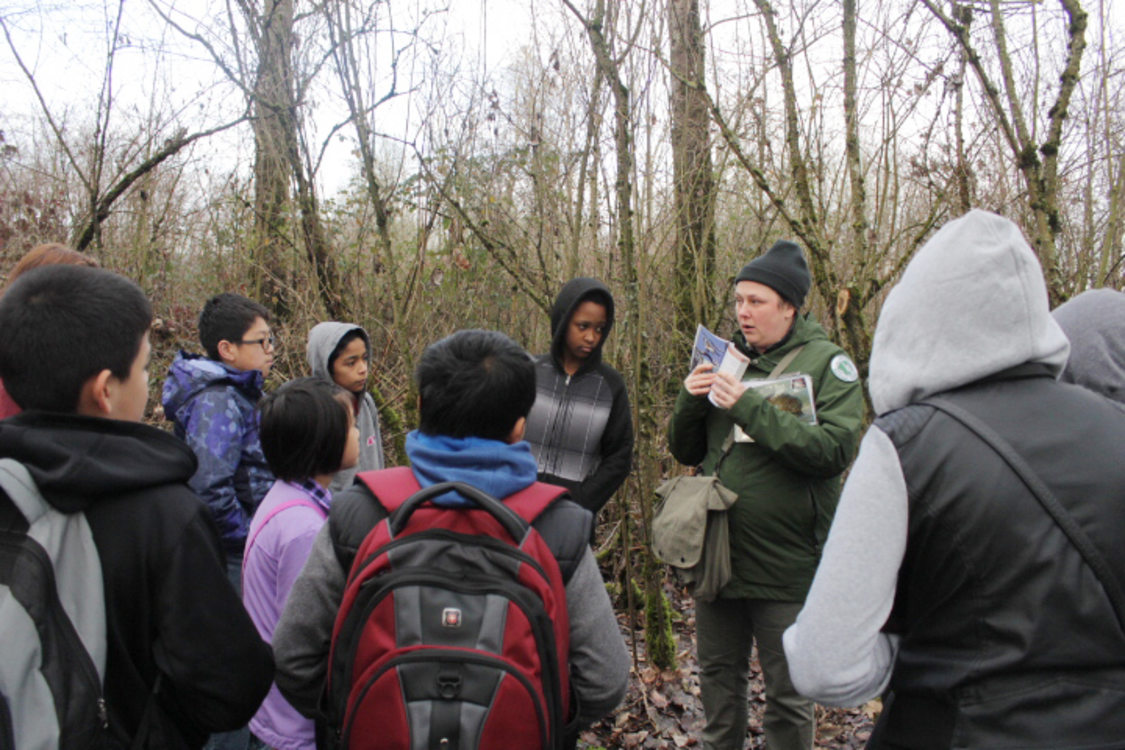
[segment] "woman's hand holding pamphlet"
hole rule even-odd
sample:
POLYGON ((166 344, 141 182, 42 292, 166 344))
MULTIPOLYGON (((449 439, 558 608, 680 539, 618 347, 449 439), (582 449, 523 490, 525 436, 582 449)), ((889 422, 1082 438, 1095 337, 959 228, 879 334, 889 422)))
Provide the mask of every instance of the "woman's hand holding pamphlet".
MULTIPOLYGON (((689 370, 704 362, 711 362, 715 372, 729 372, 745 386, 759 391, 767 401, 780 410, 793 414, 808 424, 817 424, 811 376, 801 373, 794 373, 763 379, 741 380, 749 364, 749 359, 735 348, 733 343, 715 334, 700 324, 697 328, 689 370)), ((736 432, 736 442, 748 442, 752 440, 739 428, 736 432)), ((708 399, 715 404, 709 393, 708 399)))
MULTIPOLYGON (((701 363, 708 362, 712 364, 714 373, 728 372, 737 380, 741 380, 749 364, 749 359, 735 348, 733 343, 716 335, 699 323, 697 330, 689 370, 692 370, 701 363)), ((718 405, 709 393, 708 398, 712 404, 718 405)))

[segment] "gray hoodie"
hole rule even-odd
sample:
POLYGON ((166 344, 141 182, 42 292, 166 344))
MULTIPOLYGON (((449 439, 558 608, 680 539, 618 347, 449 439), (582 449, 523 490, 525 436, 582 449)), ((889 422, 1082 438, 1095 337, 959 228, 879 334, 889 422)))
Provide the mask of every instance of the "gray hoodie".
POLYGON ((1070 341, 1071 349, 1066 368, 1062 373, 1061 380, 1083 386, 1118 402, 1125 403, 1125 294, 1112 289, 1093 289, 1082 293, 1055 309, 1052 314, 1070 341))
MULTIPOLYGON (((884 303, 876 328, 871 359, 869 387, 876 412, 882 414, 1024 363, 1044 363, 1058 375, 1065 365, 1070 344, 1050 313, 1041 267, 1016 225, 999 216, 976 209, 942 227, 917 253, 884 303)), ((800 693, 828 705, 858 705, 879 695, 889 682, 898 644, 897 636, 880 632, 894 603, 899 570, 907 542, 908 500, 906 483, 895 447, 886 433, 873 426, 867 433, 844 488, 822 559, 803 610, 783 638, 793 683, 800 693)))
MULTIPOLYGON (((384 456, 376 406, 371 395, 365 391, 359 399, 356 414, 356 422, 360 435, 359 458, 356 466, 350 469, 343 469, 336 473, 329 489, 335 494, 351 485, 357 472, 384 469, 384 456)), ((368 364, 370 365, 371 348, 368 335, 362 327, 352 324, 330 321, 319 323, 311 329, 308 336, 307 357, 312 375, 332 382, 332 377, 329 365, 329 357, 343 337, 353 331, 359 331, 366 345, 368 364)))

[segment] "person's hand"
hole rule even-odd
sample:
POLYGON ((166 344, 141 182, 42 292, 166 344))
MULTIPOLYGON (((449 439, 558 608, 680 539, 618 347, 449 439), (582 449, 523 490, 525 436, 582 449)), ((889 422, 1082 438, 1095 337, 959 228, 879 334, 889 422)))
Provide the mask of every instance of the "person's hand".
POLYGON ((684 385, 687 391, 694 396, 700 396, 708 394, 717 375, 712 373, 713 365, 705 361, 694 368, 684 381, 684 385))
POLYGON ((732 407, 746 390, 746 386, 729 373, 723 372, 714 375, 710 390, 711 398, 716 405, 723 409, 728 409, 732 407))

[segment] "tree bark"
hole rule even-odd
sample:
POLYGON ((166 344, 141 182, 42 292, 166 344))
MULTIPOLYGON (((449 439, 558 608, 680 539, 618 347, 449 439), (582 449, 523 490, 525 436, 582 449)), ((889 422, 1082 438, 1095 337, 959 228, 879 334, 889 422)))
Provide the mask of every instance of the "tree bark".
POLYGON ((715 240, 714 217, 715 193, 710 140, 710 116, 704 78, 704 50, 698 0, 668 0, 668 22, 670 46, 671 100, 671 141, 673 160, 674 206, 676 227, 674 291, 677 332, 686 341, 692 341, 696 324, 705 320, 711 306, 715 280, 715 240))
POLYGON ((293 6, 291 0, 265 0, 260 16, 252 3, 239 1, 255 39, 258 53, 257 70, 252 91, 253 128, 255 147, 254 172, 254 202, 255 230, 251 250, 251 258, 258 275, 255 286, 258 298, 278 315, 284 315, 287 308, 286 295, 290 280, 284 261, 285 248, 289 246, 288 217, 290 202, 290 177, 286 128, 292 126, 286 114, 290 111, 292 78, 290 60, 290 52, 293 39, 293 6))

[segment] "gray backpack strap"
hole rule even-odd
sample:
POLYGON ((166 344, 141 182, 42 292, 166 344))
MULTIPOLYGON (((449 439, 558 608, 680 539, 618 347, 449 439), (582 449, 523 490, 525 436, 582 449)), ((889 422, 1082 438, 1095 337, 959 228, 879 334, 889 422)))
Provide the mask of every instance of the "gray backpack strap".
POLYGON ((1125 592, 1119 578, 1088 536, 1031 467, 1010 443, 979 418, 945 398, 932 396, 919 403, 931 406, 948 415, 974 433, 993 449, 1012 469, 1081 555, 1103 587, 1117 618, 1120 627, 1125 631, 1125 592))
POLYGON ((100 560, 84 513, 65 514, 47 504, 25 466, 8 458, 0 459, 0 489, 27 520, 27 530, 0 529, 0 551, 4 570, 0 570, 0 624, 6 657, 0 661, 0 688, 11 715, 13 734, 17 747, 81 746, 90 731, 99 731, 105 721, 105 706, 101 696, 107 648, 104 590, 100 560))

